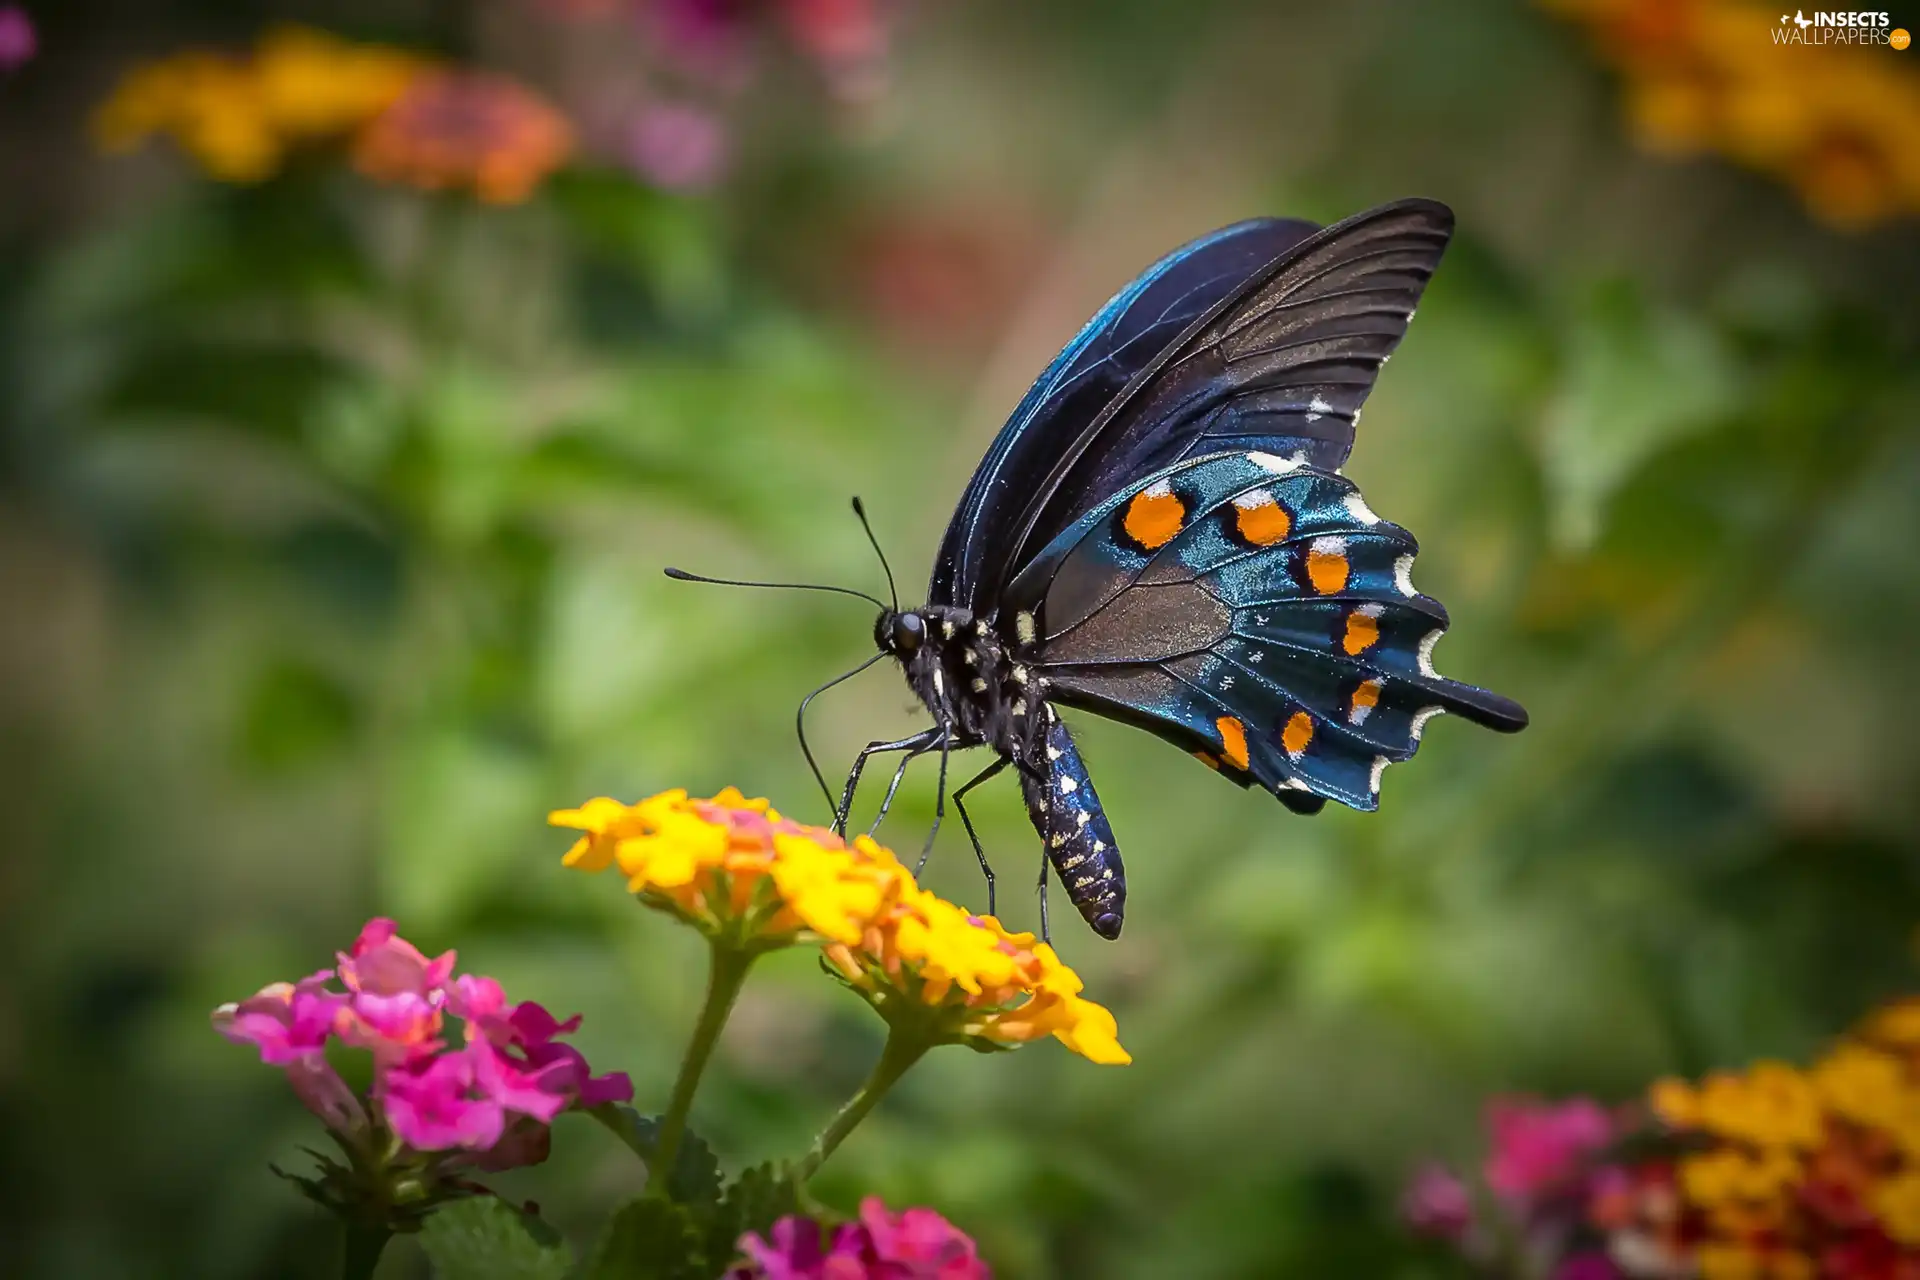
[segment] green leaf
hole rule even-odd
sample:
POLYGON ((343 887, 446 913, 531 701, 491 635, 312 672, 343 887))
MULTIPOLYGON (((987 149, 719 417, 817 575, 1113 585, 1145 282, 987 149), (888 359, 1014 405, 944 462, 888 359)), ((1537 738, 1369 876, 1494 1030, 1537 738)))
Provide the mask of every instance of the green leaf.
MULTIPOLYGON (((683 1132, 673 1170, 668 1176, 668 1191, 672 1201, 697 1208, 714 1205, 720 1198, 721 1177, 718 1159, 706 1142, 689 1129, 683 1132)), ((605 1109, 610 1118, 608 1122, 619 1130, 623 1138, 648 1164, 652 1176, 661 1118, 656 1116, 641 1116, 631 1107, 611 1106, 605 1109)))
POLYGON ((692 1213, 686 1206, 645 1196, 630 1201, 613 1215, 585 1271, 583 1280, 711 1280, 716 1266, 710 1264, 692 1213))
POLYGON ((1546 411, 1542 443, 1544 476, 1554 503, 1553 522, 1556 539, 1575 551, 1591 545, 1601 532, 1606 505, 1621 486, 1664 449, 1724 419, 1738 407, 1739 388, 1732 356, 1718 333, 1691 316, 1653 308, 1632 286, 1616 285, 1601 290, 1572 327, 1560 389, 1546 411))
POLYGON ((738 1238, 749 1232, 766 1235, 776 1220, 799 1211, 797 1188, 784 1166, 768 1163, 745 1169, 725 1190, 708 1228, 707 1253, 716 1266, 723 1266, 736 1256, 738 1238))
POLYGON ((572 1251, 552 1227, 493 1196, 477 1196, 440 1209, 427 1219, 419 1238, 436 1274, 446 1280, 563 1280, 573 1269, 572 1251))

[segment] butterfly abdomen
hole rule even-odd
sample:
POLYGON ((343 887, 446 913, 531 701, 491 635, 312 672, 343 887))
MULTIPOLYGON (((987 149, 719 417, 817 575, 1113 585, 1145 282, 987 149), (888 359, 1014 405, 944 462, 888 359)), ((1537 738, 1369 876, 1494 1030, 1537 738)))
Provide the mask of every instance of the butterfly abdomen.
POLYGON ((1043 842, 1046 853, 1075 907, 1096 932, 1110 939, 1119 936, 1124 918, 1126 885, 1122 861, 1107 820, 1084 763, 1064 723, 1050 707, 1043 712, 1046 721, 1039 752, 1019 765, 1022 787, 1031 820, 1043 842))

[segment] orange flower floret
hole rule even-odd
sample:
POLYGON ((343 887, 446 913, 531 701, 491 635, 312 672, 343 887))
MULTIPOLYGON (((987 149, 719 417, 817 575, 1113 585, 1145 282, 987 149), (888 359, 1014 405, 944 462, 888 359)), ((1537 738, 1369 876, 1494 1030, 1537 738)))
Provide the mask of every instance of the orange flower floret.
POLYGON ((932 1025, 935 1039, 987 1049, 1008 1048, 1050 1035, 1093 1062, 1122 1065, 1132 1060, 1117 1040, 1117 1024, 1108 1009, 1079 995, 1084 986, 1075 971, 1062 964, 1051 947, 1028 933, 1008 933, 994 917, 976 916, 932 894, 911 887, 894 900, 856 944, 829 944, 825 954, 834 971, 890 1020, 901 1017, 932 1025))

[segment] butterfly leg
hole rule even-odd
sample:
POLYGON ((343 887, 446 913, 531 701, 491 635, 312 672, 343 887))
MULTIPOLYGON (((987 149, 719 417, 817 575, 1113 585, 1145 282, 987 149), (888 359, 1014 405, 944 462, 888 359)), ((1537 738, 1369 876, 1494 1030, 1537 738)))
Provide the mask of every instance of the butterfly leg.
POLYGON ((872 837, 886 817, 909 764, 932 748, 922 747, 907 750, 896 769, 875 818, 870 826, 867 834, 872 837))
POLYGON ((870 743, 859 752, 847 778, 840 805, 835 815, 832 830, 844 835, 858 782, 868 759, 872 755, 896 751, 920 752, 939 744, 947 736, 945 728, 936 725, 908 737, 892 741, 881 740, 870 743))
POLYGON ((936 796, 936 811, 934 821, 924 844, 922 853, 916 867, 916 878, 931 854, 938 831, 943 821, 946 796, 949 757, 953 740, 949 732, 940 743, 940 765, 936 796))
POLYGON ((988 895, 988 915, 995 915, 995 876, 964 805, 964 796, 975 787, 989 780, 1006 768, 1009 762, 1006 757, 999 757, 979 774, 958 788, 953 795, 954 803, 969 837, 986 882, 988 895))
POLYGON ((1039 903, 1040 932, 1042 941, 1050 943, 1050 930, 1048 910, 1048 873, 1049 862, 1043 850, 1040 862, 1040 869, 1037 884, 1039 903))

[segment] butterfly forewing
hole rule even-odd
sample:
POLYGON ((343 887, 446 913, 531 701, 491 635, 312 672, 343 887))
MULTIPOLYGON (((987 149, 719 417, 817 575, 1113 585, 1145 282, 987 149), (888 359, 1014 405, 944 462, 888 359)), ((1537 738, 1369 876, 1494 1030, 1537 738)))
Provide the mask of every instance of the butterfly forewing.
POLYGON ((1064 453, 1149 363, 1224 299, 1241 291, 1290 247, 1319 230, 1314 223, 1287 219, 1255 219, 1230 226, 1194 241, 1161 258, 1110 300, 1040 375, 989 448, 957 507, 936 559, 929 600, 990 613, 995 596, 1018 565, 1015 538, 1036 485, 1055 468, 1064 453))
POLYGON ((1360 409, 1382 365, 1398 344, 1452 233, 1451 211, 1432 201, 1409 199, 1356 216, 1293 244, 1199 316, 1179 339, 1158 353, 1081 431, 1056 443, 1050 468, 1030 474, 1025 505, 1015 523, 1010 565, 1023 564, 1105 496, 1127 483, 1184 459, 1228 450, 1267 452, 1333 471, 1345 463, 1360 409))

